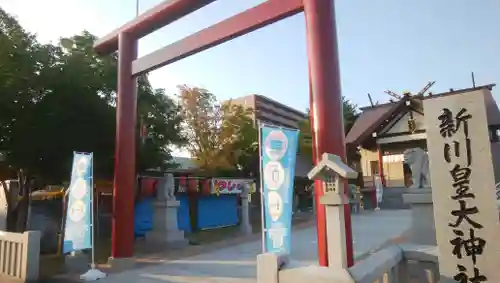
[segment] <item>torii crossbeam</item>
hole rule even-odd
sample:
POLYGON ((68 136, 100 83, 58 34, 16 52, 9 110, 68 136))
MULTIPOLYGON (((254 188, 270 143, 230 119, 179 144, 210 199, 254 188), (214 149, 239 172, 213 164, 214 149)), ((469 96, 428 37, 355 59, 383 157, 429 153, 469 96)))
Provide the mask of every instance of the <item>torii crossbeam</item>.
MULTIPOLYGON (((135 145, 137 98, 137 76, 156 69, 220 44, 301 12, 305 14, 310 86, 310 120, 312 127, 314 164, 318 163, 318 159, 325 151, 339 156, 345 161, 345 147, 335 15, 333 0, 270 0, 227 19, 149 54, 141 58, 137 58, 137 41, 141 38, 215 1, 216 0, 167 0, 97 41, 94 47, 99 54, 105 55, 118 51, 117 127, 116 132, 115 165, 113 196, 112 258, 128 258, 133 256, 134 228, 133 222, 135 178, 136 174, 135 145)), ((323 266, 328 265, 324 206, 316 200, 319 263, 323 266)), ((346 220, 347 260, 350 267, 353 263, 353 255, 350 210, 347 205, 345 209, 346 220)), ((323 196, 323 183, 318 181, 315 185, 315 198, 323 196)))

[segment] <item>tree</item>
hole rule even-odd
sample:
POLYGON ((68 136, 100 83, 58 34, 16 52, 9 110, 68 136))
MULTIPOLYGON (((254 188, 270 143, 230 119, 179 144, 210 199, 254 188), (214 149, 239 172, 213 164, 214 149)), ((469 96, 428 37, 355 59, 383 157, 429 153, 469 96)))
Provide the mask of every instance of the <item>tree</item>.
POLYGON ((257 140, 258 134, 252 119, 253 110, 236 105, 229 101, 221 105, 217 100, 214 94, 205 89, 183 85, 179 87, 180 92, 179 96, 184 124, 185 134, 188 140, 187 149, 201 168, 213 174, 222 172, 226 174, 237 171, 244 175, 249 175, 253 171, 252 163, 258 147, 257 140))
MULTIPOLYGON (((12 153, 12 146, 19 145, 20 151, 22 151, 22 145, 17 144, 18 140, 25 142, 26 138, 20 138, 32 129, 27 128, 31 119, 29 114, 33 111, 34 104, 40 101, 47 91, 43 86, 43 82, 45 77, 46 72, 44 66, 51 64, 53 59, 51 46, 43 46, 36 41, 36 37, 27 33, 19 24, 16 20, 0 8, 0 40, 1 44, 0 53, 0 149, 3 156, 7 156, 12 153)), ((6 169, 10 167, 9 164, 2 164, 3 171, 1 176, 6 178, 5 173, 6 169)), ((24 162, 16 158, 9 158, 11 161, 11 165, 24 162)), ((25 148, 29 151, 32 148, 25 148)))
POLYGON ((223 168, 227 170, 230 166, 220 153, 222 149, 221 144, 220 126, 222 118, 222 114, 220 106, 217 102, 215 95, 205 89, 184 85, 179 87, 179 101, 181 108, 181 114, 183 121, 184 136, 188 139, 186 146, 191 156, 195 157, 197 165, 201 168, 205 170, 211 171, 223 168))
MULTIPOLYGON (((299 143, 299 148, 301 153, 312 158, 312 137, 311 135, 312 131, 309 119, 305 119, 299 123, 300 134, 299 143)), ((359 115, 356 105, 344 97, 342 97, 343 108, 344 128, 344 132, 347 134, 354 124, 355 121, 359 115)), ((310 112, 308 108, 307 111, 308 117, 310 112)))
MULTIPOLYGON (((117 54, 105 57, 97 57, 92 47, 96 37, 86 31, 69 38, 63 38, 57 45, 51 44, 43 45, 37 42, 35 37, 24 31, 17 21, 0 9, 0 71, 0 144, 0 152, 7 153, 7 166, 27 169, 28 173, 39 175, 43 178, 56 182, 69 178, 73 151, 94 152, 94 172, 97 177, 109 178, 113 174, 114 160, 115 114, 117 54)), ((138 114, 148 129, 148 135, 143 144, 138 142, 138 169, 169 167, 170 152, 167 148, 168 144, 184 142, 179 133, 180 119, 177 106, 174 101, 166 96, 164 90, 152 88, 145 75, 138 79, 138 114)))
POLYGON ((256 176, 256 168, 258 168, 258 131, 252 118, 254 109, 246 108, 240 105, 236 105, 229 101, 222 108, 223 116, 221 134, 225 142, 223 142, 222 151, 224 155, 233 166, 245 176, 256 176))
POLYGON ((181 134, 181 123, 180 106, 167 96, 164 89, 153 89, 145 77, 140 77, 139 81, 146 80, 139 84, 143 89, 139 91, 138 106, 138 115, 140 123, 138 125, 138 134, 142 130, 139 127, 144 126, 146 130, 146 136, 140 139, 137 161, 138 161, 138 170, 142 171, 153 168, 163 170, 176 165, 171 162, 171 151, 168 146, 172 144, 177 145, 184 145, 186 141, 181 134))

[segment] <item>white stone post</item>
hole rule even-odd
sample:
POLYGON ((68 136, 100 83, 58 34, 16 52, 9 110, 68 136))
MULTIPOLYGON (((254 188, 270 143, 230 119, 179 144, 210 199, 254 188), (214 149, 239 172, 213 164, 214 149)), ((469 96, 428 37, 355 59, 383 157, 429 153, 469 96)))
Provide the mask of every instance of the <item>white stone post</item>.
POLYGON ((345 227, 344 205, 350 202, 344 192, 344 188, 346 179, 356 179, 359 174, 341 161, 340 157, 332 154, 324 153, 321 160, 308 174, 309 179, 320 180, 325 181, 325 191, 320 200, 321 204, 325 205, 328 254, 329 267, 338 270, 348 269, 345 227))
POLYGON ((250 189, 247 184, 247 186, 244 186, 243 190, 240 196, 241 198, 241 218, 240 229, 243 234, 251 234, 252 232, 252 227, 250 222, 249 213, 249 199, 250 189))
POLYGON ((25 245, 21 256, 26 260, 25 266, 21 268, 24 274, 24 278, 23 278, 25 282, 34 282, 38 281, 39 277, 40 257, 40 247, 41 231, 27 231, 22 234, 25 245))
MULTIPOLYGON (((326 191, 320 200, 321 204, 325 205, 327 234, 328 252, 328 259, 329 267, 340 268, 348 268, 347 261, 345 225, 344 204, 350 203, 343 191, 344 181, 337 174, 336 176, 326 181, 328 183, 333 181, 334 190, 326 191)), ((327 188, 333 185, 326 184, 327 188)))
POLYGON ((410 239, 412 243, 426 245, 437 245, 436 236, 432 195, 432 188, 422 188, 420 189, 408 189, 407 193, 403 194, 403 198, 404 202, 410 205, 412 220, 410 231, 410 239))

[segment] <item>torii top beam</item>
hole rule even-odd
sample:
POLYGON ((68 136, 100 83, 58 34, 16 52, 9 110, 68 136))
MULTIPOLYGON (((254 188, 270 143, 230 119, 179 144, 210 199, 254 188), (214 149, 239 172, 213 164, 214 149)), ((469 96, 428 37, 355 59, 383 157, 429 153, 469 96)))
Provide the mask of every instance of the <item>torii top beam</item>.
MULTIPOLYGON (((303 11, 303 0, 268 0, 256 6, 224 20, 142 57, 132 61, 132 75, 137 76, 156 69, 220 44, 301 12, 303 11)), ((136 40, 202 7, 216 0, 197 0, 195 7, 189 10, 188 6, 193 4, 193 0, 170 0, 162 3, 96 42, 94 46, 97 53, 104 55, 114 52, 118 49, 118 36, 122 33, 127 33, 136 40)))
POLYGON ((175 21, 187 15, 216 1, 217 0, 166 0, 124 25, 101 38, 94 44, 94 48, 97 53, 103 55, 109 54, 118 50, 118 35, 124 32, 129 33, 137 39, 139 39, 175 21))

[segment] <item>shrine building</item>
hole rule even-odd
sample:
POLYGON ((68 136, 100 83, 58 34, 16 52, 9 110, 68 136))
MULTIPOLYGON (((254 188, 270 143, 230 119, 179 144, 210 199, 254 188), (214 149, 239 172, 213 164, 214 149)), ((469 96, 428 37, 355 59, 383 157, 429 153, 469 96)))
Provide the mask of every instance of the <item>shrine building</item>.
POLYGON ((423 116, 423 99, 432 99, 443 96, 458 95, 474 92, 479 96, 484 96, 492 146, 493 163, 495 170, 496 182, 500 182, 500 112, 491 91, 495 85, 491 84, 471 88, 456 90, 452 89, 448 92, 436 94, 418 95, 405 94, 397 101, 392 101, 388 103, 360 108, 362 112, 349 132, 346 137, 346 145, 349 150, 358 149, 361 157, 355 167, 362 172, 364 181, 365 187, 371 186, 374 175, 380 175, 385 188, 408 188, 411 184, 411 172, 408 166, 403 163, 403 152, 407 149, 419 147, 427 151, 426 134, 423 116))

